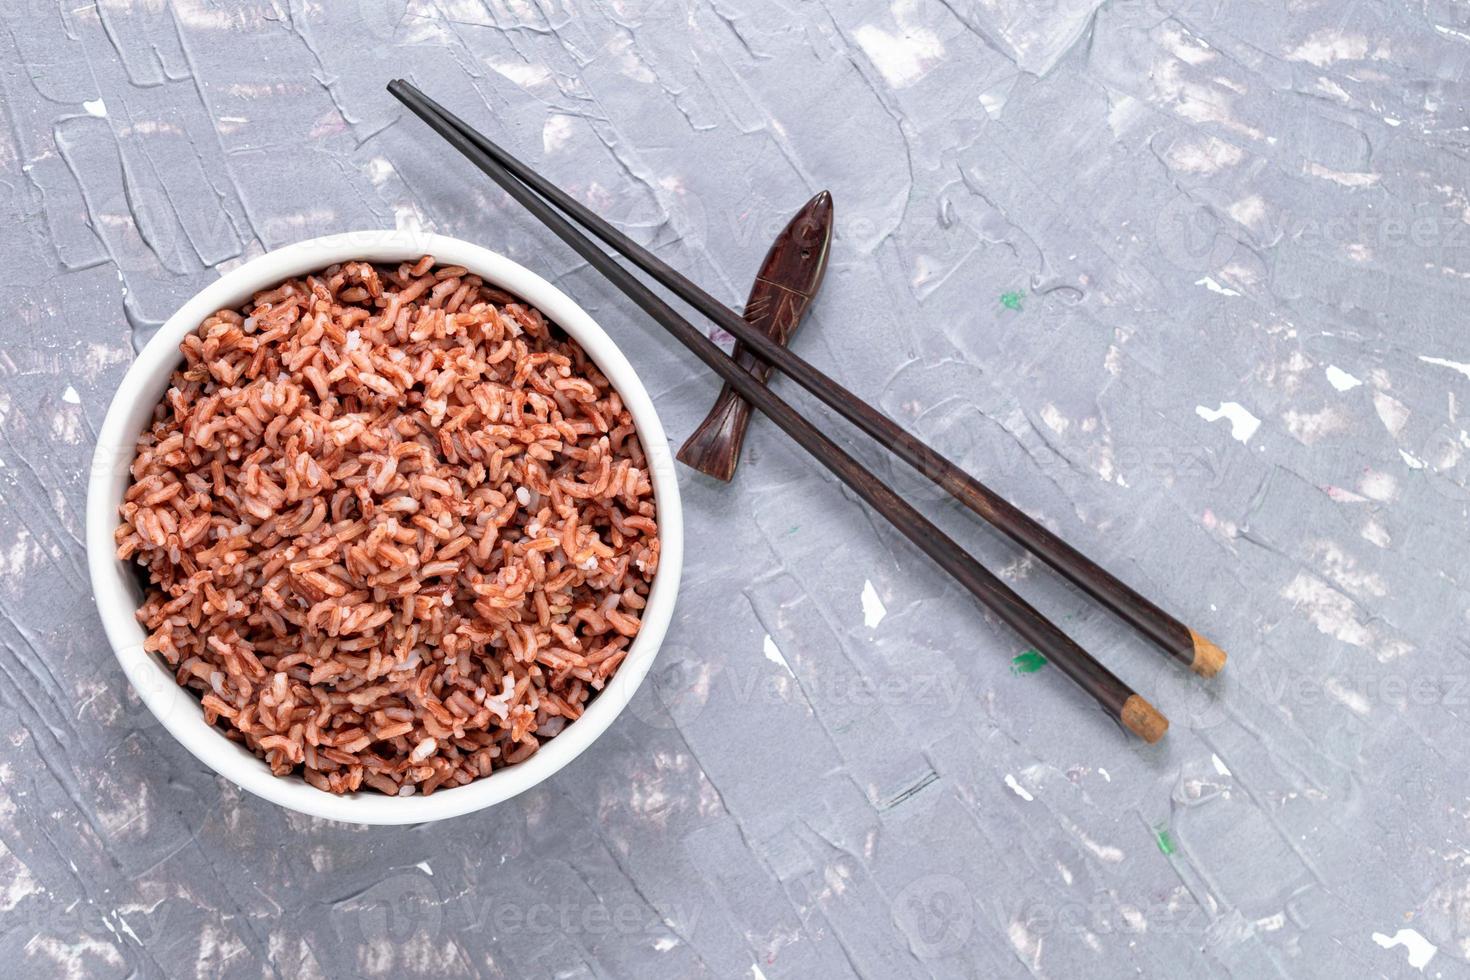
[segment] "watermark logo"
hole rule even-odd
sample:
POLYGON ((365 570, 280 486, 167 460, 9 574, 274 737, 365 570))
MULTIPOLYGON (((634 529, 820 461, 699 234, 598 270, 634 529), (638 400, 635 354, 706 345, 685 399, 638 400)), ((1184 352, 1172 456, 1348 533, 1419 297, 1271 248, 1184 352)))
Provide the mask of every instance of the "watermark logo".
POLYGON ((930 874, 916 879, 905 886, 894 896, 892 906, 899 927, 908 938, 914 952, 920 959, 937 959, 952 955, 963 949, 975 928, 975 901, 969 889, 960 878, 946 874, 930 874))
POLYGON ((695 659, 692 648, 681 642, 665 642, 654 667, 628 704, 627 711, 647 727, 659 730, 681 730, 696 721, 703 712, 710 698, 710 676, 708 666, 695 659))
POLYGON ((444 926, 443 901, 429 875, 418 871, 405 871, 390 876, 336 907, 339 913, 335 921, 343 942, 361 946, 386 938, 393 946, 403 945, 421 935, 434 939, 442 934, 444 926))

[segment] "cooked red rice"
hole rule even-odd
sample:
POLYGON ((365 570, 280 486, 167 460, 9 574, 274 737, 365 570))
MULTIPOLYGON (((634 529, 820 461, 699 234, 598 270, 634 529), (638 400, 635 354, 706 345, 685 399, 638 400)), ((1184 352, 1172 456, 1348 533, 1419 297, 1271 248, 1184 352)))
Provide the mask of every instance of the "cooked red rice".
POLYGON ((654 501, 644 453, 618 394, 587 356, 536 311, 457 267, 439 267, 427 256, 395 268, 351 261, 259 293, 239 309, 215 312, 180 344, 185 362, 139 443, 116 537, 119 557, 145 565, 151 584, 138 617, 150 633, 145 647, 166 659, 181 684, 200 695, 206 719, 262 757, 277 776, 300 772, 311 785, 337 794, 369 788, 401 796, 459 785, 525 759, 580 712, 624 660, 660 558, 654 501))

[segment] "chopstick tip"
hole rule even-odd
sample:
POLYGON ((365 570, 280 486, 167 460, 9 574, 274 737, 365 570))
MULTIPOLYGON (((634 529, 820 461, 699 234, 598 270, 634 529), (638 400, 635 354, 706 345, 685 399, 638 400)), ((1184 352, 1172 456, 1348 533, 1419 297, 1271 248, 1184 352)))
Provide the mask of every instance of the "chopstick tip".
POLYGON ((1193 659, 1190 668, 1202 677, 1211 678, 1218 674, 1228 659, 1226 653, 1218 646, 1191 629, 1190 634, 1193 645, 1193 659))
POLYGON ((1124 726, 1150 744, 1158 742, 1168 730, 1169 724, 1167 718, 1145 699, 1139 695, 1133 694, 1125 701, 1119 718, 1124 726))

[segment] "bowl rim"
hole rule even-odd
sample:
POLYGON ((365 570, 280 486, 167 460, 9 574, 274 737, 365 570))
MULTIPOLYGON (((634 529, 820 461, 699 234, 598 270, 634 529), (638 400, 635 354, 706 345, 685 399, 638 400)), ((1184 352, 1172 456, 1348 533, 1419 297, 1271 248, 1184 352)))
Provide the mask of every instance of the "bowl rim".
POLYGON ((401 229, 349 232, 313 238, 269 251, 227 272, 186 301, 147 342, 121 380, 99 430, 88 485, 86 512, 86 545, 90 578, 103 629, 133 689, 164 728, 200 761, 246 791, 287 808, 316 817, 366 825, 415 824, 459 816, 501 803, 540 783, 575 759, 617 719, 650 669, 670 623, 682 569, 683 549, 682 511, 672 452, 650 396, 620 348, 583 308, 550 282, 505 256, 470 242, 429 232, 401 229), (526 760, 471 782, 426 796, 394 797, 364 792, 339 796, 311 787, 302 777, 274 777, 262 761, 206 723, 197 697, 178 685, 161 660, 141 648, 146 635, 135 617, 138 592, 131 563, 116 559, 113 535, 137 440, 179 361, 178 343, 208 315, 284 280, 349 260, 393 262, 415 259, 427 253, 442 265, 460 265, 534 306, 579 343, 608 378, 628 408, 648 459, 660 526, 660 561, 638 634, 624 662, 584 714, 526 760))

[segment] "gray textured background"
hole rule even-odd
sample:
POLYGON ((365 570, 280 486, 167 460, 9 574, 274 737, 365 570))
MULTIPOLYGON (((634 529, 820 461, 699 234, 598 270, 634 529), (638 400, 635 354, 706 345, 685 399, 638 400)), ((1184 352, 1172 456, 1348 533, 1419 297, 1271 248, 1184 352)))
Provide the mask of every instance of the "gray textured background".
POLYGON ((749 976, 1470 976, 1470 802, 1464 717, 1470 706, 1466 571, 1470 261, 1469 7, 1444 2, 899 0, 891 6, 743 0, 101 1, 0 7, 0 571, 0 963, 31 976, 749 976), (264 250, 327 231, 412 224, 484 243, 546 273, 593 312, 631 355, 677 442, 701 417, 716 386, 605 285, 388 99, 381 86, 397 73, 413 79, 735 304, 773 234, 810 194, 829 187, 839 215, 832 270, 797 348, 1230 650, 1231 666, 1214 686, 1193 683, 1125 627, 867 448, 860 452, 1174 719, 1170 736, 1154 749, 1125 738, 1053 669, 1012 671, 1021 644, 769 427, 758 424, 733 487, 682 474, 691 550, 674 629, 634 708, 570 769, 510 804, 447 824, 377 831, 309 821, 243 795, 176 746, 133 697, 100 632, 85 573, 81 513, 94 433, 134 352, 184 299, 221 272, 264 250))

